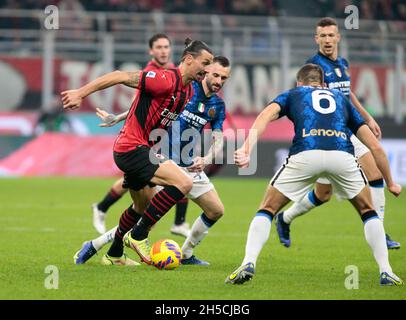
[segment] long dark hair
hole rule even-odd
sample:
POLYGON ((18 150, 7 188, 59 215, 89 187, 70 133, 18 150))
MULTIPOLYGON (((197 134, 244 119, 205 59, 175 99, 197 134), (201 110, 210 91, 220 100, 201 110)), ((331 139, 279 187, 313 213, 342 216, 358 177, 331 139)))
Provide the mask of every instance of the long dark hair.
POLYGON ((189 38, 185 38, 185 48, 182 54, 181 61, 183 61, 186 55, 189 54, 195 57, 199 55, 200 55, 201 51, 205 50, 210 53, 212 54, 212 52, 208 45, 204 42, 199 40, 193 40, 189 38))

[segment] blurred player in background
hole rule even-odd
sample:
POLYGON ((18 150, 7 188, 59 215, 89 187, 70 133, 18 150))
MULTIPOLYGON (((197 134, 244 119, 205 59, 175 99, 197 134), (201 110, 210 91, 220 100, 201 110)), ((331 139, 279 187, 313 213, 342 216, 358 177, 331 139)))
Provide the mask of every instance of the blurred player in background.
POLYGON ((306 195, 320 176, 327 177, 332 184, 338 197, 349 200, 358 212, 364 225, 364 234, 379 267, 381 285, 402 285, 403 281, 393 273, 389 262, 383 223, 374 209, 371 199, 371 193, 367 181, 354 156, 354 147, 350 139, 351 133, 355 134, 371 151, 378 166, 383 175, 389 191, 397 197, 401 193, 402 187, 393 181, 388 161, 384 151, 379 142, 366 124, 364 119, 340 90, 323 88, 323 71, 319 65, 307 64, 297 72, 297 87, 281 94, 268 105, 256 119, 243 146, 235 152, 236 165, 246 167, 249 163, 251 151, 269 123, 286 115, 294 124, 295 135, 286 161, 273 177, 258 210, 249 227, 244 258, 241 266, 226 278, 226 283, 241 284, 252 279, 259 254, 269 237, 273 216, 290 201, 298 201, 306 195))
MULTIPOLYGON (((324 80, 327 86, 331 89, 338 89, 350 100, 364 118, 367 124, 378 139, 381 139, 381 131, 379 126, 373 118, 363 107, 360 102, 351 90, 350 81, 349 63, 343 58, 338 55, 338 44, 340 40, 340 36, 337 23, 334 19, 328 17, 320 19, 316 28, 315 40, 319 46, 319 52, 307 61, 307 63, 313 63, 321 66, 324 72, 324 80)), ((303 199, 295 203, 287 210, 277 215, 277 228, 280 241, 284 246, 288 247, 291 245, 290 232, 290 224, 297 217, 330 200, 333 190, 331 185, 328 179, 322 178, 317 180, 315 188, 308 193, 303 199)), ((360 142, 355 135, 351 135, 351 140, 354 146, 356 158, 362 167, 367 177, 371 191, 373 206, 381 220, 384 221, 385 204, 384 181, 381 173, 378 168, 370 151, 367 147, 360 142)), ((392 240, 388 234, 386 234, 386 241, 388 249, 396 249, 400 248, 400 243, 392 240)))
POLYGON ((211 50, 204 42, 187 38, 185 42, 185 48, 181 57, 181 62, 177 68, 167 70, 126 72, 118 71, 108 73, 75 90, 62 91, 62 100, 64 109, 76 109, 80 107, 83 99, 94 92, 105 89, 118 84, 122 84, 136 88, 139 92, 131 106, 128 116, 114 144, 114 160, 119 169, 124 172, 124 182, 123 187, 129 188, 133 203, 122 215, 112 245, 109 250, 108 255, 112 261, 119 261, 124 264, 130 263, 123 251, 123 244, 124 230, 137 224, 133 229, 131 235, 127 234, 126 241, 139 255, 144 262, 151 264, 149 253, 150 247, 148 236, 150 230, 175 204, 189 193, 193 184, 192 179, 178 166, 172 161, 159 161, 163 159, 156 154, 152 148, 155 142, 151 138, 151 133, 156 129, 167 130, 178 117, 193 95, 192 81, 202 81, 205 76, 207 67, 212 63, 213 57, 211 50), (161 191, 154 193, 155 184, 163 186, 161 191))
MULTIPOLYGON (((152 58, 143 70, 146 72, 175 68, 174 64, 170 62, 171 54, 171 42, 168 36, 164 34, 154 34, 149 40, 149 53, 152 58)), ((123 187, 124 178, 123 177, 114 182, 112 186, 103 199, 98 203, 92 204, 93 218, 93 225, 97 232, 103 235, 106 231, 105 220, 108 209, 122 197, 129 189, 123 187)), ((185 198, 176 203, 176 211, 174 224, 170 229, 172 233, 186 237, 189 233, 189 225, 185 221, 187 205, 187 198, 185 198)), ((128 113, 128 111, 116 116, 110 114, 107 122, 102 125, 104 126, 111 126, 125 119, 128 113)), ((98 110, 98 114, 103 116, 104 111, 99 109, 98 110)))
MULTIPOLYGON (((169 147, 166 151, 162 150, 163 154, 178 163, 193 180, 193 187, 187 196, 193 200, 204 212, 196 219, 189 234, 182 247, 183 254, 181 264, 209 265, 209 263, 194 257, 194 249, 205 237, 210 229, 223 215, 224 207, 213 185, 202 170, 223 152, 223 123, 225 119, 225 103, 217 94, 221 89, 230 75, 230 62, 226 57, 216 56, 213 60, 213 64, 208 67, 208 72, 202 83, 193 82, 194 95, 181 114, 169 130, 169 141, 164 139, 160 143, 168 143, 169 147), (198 144, 206 124, 210 124, 212 131, 212 144, 206 156, 196 156, 194 147, 198 144)), ((114 238, 116 227, 101 236, 85 243, 82 248, 74 255, 74 263, 83 264, 114 238)), ((103 255, 102 264, 122 264, 116 263, 107 255, 103 255)), ((98 115, 104 121, 109 118, 110 114, 105 112, 98 115)))

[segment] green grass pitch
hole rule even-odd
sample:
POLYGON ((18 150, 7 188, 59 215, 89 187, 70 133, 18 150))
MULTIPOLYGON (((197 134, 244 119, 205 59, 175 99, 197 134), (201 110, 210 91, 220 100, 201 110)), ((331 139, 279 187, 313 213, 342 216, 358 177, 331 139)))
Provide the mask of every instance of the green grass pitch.
MULTIPOLYGON (((0 238, 2 250, 0 268, 0 299, 136 299, 140 300, 171 299, 221 300, 226 299, 248 300, 289 299, 406 299, 406 287, 380 287, 378 269, 371 252, 364 238, 362 222, 349 203, 333 200, 329 203, 298 219, 292 225, 292 247, 287 249, 280 245, 273 224, 271 235, 258 260, 255 276, 252 281, 241 286, 224 285, 224 279, 242 262, 248 225, 256 211, 268 181, 263 179, 212 179, 226 207, 225 216, 211 229, 209 234, 195 250, 196 255, 211 262, 210 267, 182 266, 172 271, 163 271, 144 265, 134 268, 110 266, 102 266, 100 262, 101 254, 93 258, 84 265, 74 265, 72 256, 85 241, 97 235, 91 224, 91 204, 99 200, 111 185, 112 179, 24 178, 20 179, 0 179, 0 238), (345 268, 349 265, 357 266, 359 273, 359 289, 347 290, 344 285, 346 277, 345 268), (48 265, 57 266, 59 273, 58 289, 46 289, 45 284, 49 275, 45 270, 48 265)), ((406 245, 405 193, 397 200, 388 193, 385 226, 394 239, 406 245)), ((150 233, 151 242, 164 238, 170 238, 182 244, 184 238, 171 235, 169 229, 175 214, 171 210, 150 233)), ((406 280, 406 247, 389 252, 392 267, 399 276, 406 280)), ((123 209, 129 205, 130 201, 128 194, 109 210, 106 226, 114 227, 123 209)), ((198 207, 191 202, 186 220, 191 224, 200 212, 198 207)), ((132 258, 136 258, 135 252, 126 251, 132 258)))

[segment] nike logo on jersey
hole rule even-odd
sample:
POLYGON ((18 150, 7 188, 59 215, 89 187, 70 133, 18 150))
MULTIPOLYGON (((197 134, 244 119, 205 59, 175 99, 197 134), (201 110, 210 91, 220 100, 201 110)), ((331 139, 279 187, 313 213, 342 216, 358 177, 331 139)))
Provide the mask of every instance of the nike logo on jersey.
POLYGON ((329 76, 333 74, 333 72, 330 72, 325 74, 327 76, 329 76))
POLYGON ((172 96, 171 98, 173 101, 174 103, 176 100, 176 96, 172 96))

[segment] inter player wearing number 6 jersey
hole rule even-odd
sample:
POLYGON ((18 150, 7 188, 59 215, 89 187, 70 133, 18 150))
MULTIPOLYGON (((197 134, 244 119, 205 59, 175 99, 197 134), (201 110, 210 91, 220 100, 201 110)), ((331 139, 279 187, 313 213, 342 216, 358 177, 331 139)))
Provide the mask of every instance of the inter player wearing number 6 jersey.
MULTIPOLYGON (((125 184, 129 189, 134 203, 129 217, 127 210, 123 213, 126 217, 128 224, 139 218, 137 225, 132 230, 131 234, 127 233, 125 237, 126 244, 136 251, 143 262, 151 264, 148 236, 151 227, 192 189, 192 179, 178 166, 172 161, 159 162, 151 147, 154 143, 150 139, 150 133, 155 129, 167 129, 182 111, 193 95, 192 80, 202 81, 206 73, 205 69, 213 60, 212 52, 204 42, 187 39, 179 67, 162 71, 144 71, 129 72, 115 71, 102 76, 79 89, 62 92, 62 100, 64 109, 75 109, 79 108, 83 99, 94 92, 119 84, 123 84, 136 88, 140 91, 132 105, 125 123, 114 144, 114 159, 117 166, 124 172, 125 184), (153 185, 160 185, 165 187, 153 196, 153 185)), ((123 253, 123 237, 118 228, 113 243, 108 253, 112 259, 127 260, 123 253)))
MULTIPOLYGON (((381 139, 381 131, 378 125, 372 117, 368 114, 352 91, 350 85, 350 80, 349 65, 347 61, 338 55, 338 44, 340 40, 340 36, 337 23, 334 19, 326 17, 321 19, 317 24, 315 40, 319 46, 319 51, 316 55, 309 59, 306 63, 313 63, 318 65, 324 70, 324 81, 330 89, 338 89, 350 100, 364 118, 367 124, 378 139, 381 139)), ((310 191, 305 197, 277 216, 277 228, 280 241, 284 246, 289 247, 291 243, 290 234, 290 223, 297 217, 326 202, 331 198, 332 192, 332 188, 327 178, 321 178, 317 181, 315 189, 310 191)), ((381 220, 384 220, 385 203, 384 182, 382 175, 376 165, 370 150, 358 140, 356 136, 352 134, 351 139, 354 146, 354 152, 367 177, 371 193, 373 206, 381 220)), ((400 248, 400 243, 392 240, 388 234, 386 234, 386 241, 388 249, 396 249, 400 248)))
POLYGON ((334 187, 336 195, 344 199, 349 199, 358 212, 364 224, 365 237, 372 251, 379 268, 381 285, 402 285, 403 281, 394 274, 389 262, 383 225, 372 205, 370 190, 366 180, 354 157, 354 148, 350 139, 351 133, 355 134, 371 151, 378 166, 383 175, 389 191, 398 197, 402 188, 392 180, 389 164, 384 151, 360 114, 346 97, 338 90, 323 88, 323 71, 319 65, 307 64, 300 69, 297 75, 297 87, 280 95, 269 104, 256 119, 243 146, 234 153, 237 166, 244 167, 248 165, 251 151, 256 142, 256 137, 263 133, 268 123, 286 115, 294 124, 295 134, 288 158, 271 180, 261 205, 249 227, 244 259, 240 267, 227 277, 226 282, 234 284, 244 283, 253 277, 256 261, 263 246, 269 237, 272 219, 277 212, 291 200, 298 201, 311 190, 314 182, 321 176, 327 177, 334 187))

